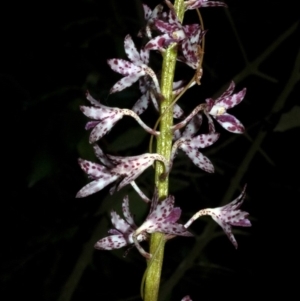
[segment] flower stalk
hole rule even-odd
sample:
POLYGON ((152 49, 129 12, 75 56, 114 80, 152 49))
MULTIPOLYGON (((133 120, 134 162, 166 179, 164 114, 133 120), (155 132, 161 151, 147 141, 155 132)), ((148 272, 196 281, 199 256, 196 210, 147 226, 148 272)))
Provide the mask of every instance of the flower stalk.
MULTIPOLYGON (((170 159, 171 154, 173 133, 171 129, 173 125, 173 107, 169 108, 173 100, 173 85, 177 54, 176 44, 171 44, 166 50, 163 55, 163 60, 161 80, 161 92, 164 99, 161 103, 160 108, 160 114, 164 114, 161 118, 159 127, 160 133, 157 140, 157 146, 156 153, 163 155, 166 159, 170 159)), ((144 300, 147 301, 154 301, 158 300, 158 296, 164 252, 165 242, 164 233, 155 233, 151 235, 150 242, 150 253, 154 254, 155 258, 148 262, 148 267, 146 271, 145 281, 144 300)), ((156 162, 155 167, 155 183, 158 190, 158 197, 161 199, 167 197, 169 192, 169 175, 163 179, 160 176, 165 172, 163 164, 156 162)), ((184 15, 184 0, 175 0, 174 8, 178 18, 182 23, 184 15)))

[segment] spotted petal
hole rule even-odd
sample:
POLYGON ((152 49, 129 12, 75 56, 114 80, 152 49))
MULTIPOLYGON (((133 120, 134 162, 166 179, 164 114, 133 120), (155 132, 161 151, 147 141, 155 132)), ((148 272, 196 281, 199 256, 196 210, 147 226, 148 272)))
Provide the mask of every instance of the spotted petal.
POLYGON ((245 129, 242 123, 235 117, 234 116, 227 113, 225 113, 219 116, 214 116, 214 117, 222 127, 230 132, 239 134, 244 132, 245 130, 245 129))
POLYGON ((108 59, 107 62, 109 66, 110 66, 112 70, 125 76, 138 74, 142 72, 141 68, 140 66, 136 66, 134 63, 127 61, 123 59, 108 59))
POLYGON ((94 248, 100 250, 109 250, 118 249, 128 245, 128 242, 122 234, 114 234, 116 235, 111 235, 100 240, 94 245, 94 248))
POLYGON ((140 55, 137 50, 133 41, 130 35, 128 35, 125 37, 124 44, 124 48, 128 58, 137 66, 144 63, 141 60, 140 55))
POLYGON ((97 192, 101 190, 108 185, 118 179, 118 175, 114 175, 103 173, 103 175, 96 180, 93 181, 84 186, 76 195, 76 198, 82 198, 88 196, 97 192))

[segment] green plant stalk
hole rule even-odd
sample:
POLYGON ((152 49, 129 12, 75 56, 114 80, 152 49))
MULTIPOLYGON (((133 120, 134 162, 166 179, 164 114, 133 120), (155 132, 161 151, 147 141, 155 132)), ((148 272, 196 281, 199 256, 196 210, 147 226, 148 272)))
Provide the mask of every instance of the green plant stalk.
MULTIPOLYGON (((150 244, 150 254, 153 254, 153 258, 148 263, 145 279, 144 301, 157 301, 158 299, 159 290, 163 260, 165 243, 164 234, 160 233, 155 233, 151 235, 150 244)), ((163 56, 163 61, 161 83, 161 89, 164 99, 161 103, 160 110, 161 115, 173 101, 173 84, 175 69, 177 54, 177 50, 176 45, 171 45, 165 52, 163 56)), ((157 140, 157 147, 156 152, 162 155, 168 160, 170 157, 172 145, 172 139, 173 135, 170 129, 173 124, 173 108, 170 108, 162 117, 160 123, 160 134, 157 140)), ((162 163, 156 161, 155 170, 155 184, 158 190, 159 198, 162 200, 168 196, 169 182, 169 177, 167 177, 163 180, 160 179, 160 175, 165 171, 162 163)), ((174 6, 178 19, 182 22, 184 14, 184 0, 175 0, 174 6)))

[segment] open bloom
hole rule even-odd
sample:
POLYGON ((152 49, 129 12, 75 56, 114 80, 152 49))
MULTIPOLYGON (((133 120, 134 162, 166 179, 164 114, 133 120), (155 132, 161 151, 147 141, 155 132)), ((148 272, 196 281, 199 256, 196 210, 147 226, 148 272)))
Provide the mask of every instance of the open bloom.
POLYGON ((155 191, 151 204, 150 211, 144 223, 138 228, 135 224, 129 209, 129 204, 128 197, 124 197, 122 208, 125 220, 119 217, 117 213, 112 212, 111 219, 115 229, 108 230, 111 235, 98 241, 95 246, 96 249, 106 250, 117 249, 134 243, 141 254, 147 258, 152 257, 140 246, 139 242, 147 239, 150 233, 159 232, 163 233, 171 237, 179 235, 180 236, 193 236, 182 224, 178 224, 177 222, 181 214, 181 210, 178 206, 174 208, 174 197, 170 196, 163 200, 159 201, 157 191, 155 191))
POLYGON ((243 100, 246 93, 246 87, 237 93, 232 94, 234 90, 235 86, 234 82, 232 81, 229 86, 227 90, 218 98, 214 101, 212 98, 206 99, 207 107, 204 111, 209 121, 210 130, 215 131, 214 125, 210 115, 224 128, 230 132, 235 133, 244 133, 244 127, 241 122, 232 115, 228 114, 227 110, 239 104, 243 100))
POLYGON ((233 80, 228 88, 220 97, 215 100, 211 98, 206 99, 206 104, 201 104, 194 108, 194 109, 184 120, 179 123, 175 124, 172 128, 174 132, 180 129, 189 123, 193 117, 201 111, 205 114, 208 120, 209 132, 215 132, 215 128, 213 120, 211 116, 224 128, 229 131, 235 133, 244 133, 244 127, 239 120, 232 115, 228 114, 226 110, 235 106, 241 102, 244 98, 246 91, 246 87, 237 93, 232 94, 235 87, 233 80))
POLYGON ((157 29, 163 33, 163 35, 160 35, 152 39, 146 44, 145 49, 156 50, 164 51, 171 43, 180 43, 182 48, 188 50, 188 44, 193 44, 198 42, 200 38, 199 37, 201 34, 201 29, 199 24, 182 25, 175 14, 171 9, 168 15, 168 22, 161 20, 155 20, 155 25, 157 29))
POLYGON ((140 78, 144 76, 150 76, 152 79, 157 92, 160 94, 160 88, 159 83, 154 71, 148 66, 149 60, 149 50, 145 49, 141 49, 140 53, 138 52, 130 35, 126 35, 124 42, 125 51, 130 61, 128 61, 121 59, 110 59, 107 61, 109 65, 114 71, 126 76, 120 80, 111 88, 110 93, 121 91, 126 88, 130 86, 134 83, 140 78))
MULTIPOLYGON (((101 190, 112 182, 119 181, 116 187, 117 191, 125 186, 132 183, 138 176, 156 160, 161 161, 167 170, 169 162, 162 155, 154 153, 146 153, 141 155, 125 157, 107 155, 108 159, 110 163, 108 167, 107 159, 105 162, 100 156, 100 161, 107 166, 95 163, 82 159, 78 160, 79 164, 82 169, 93 181, 85 186, 77 193, 76 197, 81 198, 95 193, 101 190)), ((103 153, 99 146, 95 145, 94 147, 96 155, 100 153, 103 153)))
MULTIPOLYGON (((111 235, 100 240, 95 244, 94 248, 101 250, 107 250, 118 249, 123 247, 134 243, 133 238, 133 234, 137 228, 132 215, 129 209, 129 200, 127 195, 123 200, 122 209, 125 220, 123 219, 114 211, 111 212, 111 221, 114 227, 107 232, 111 235)), ((142 241, 147 239, 147 233, 141 233, 135 237, 138 241, 142 241)))
POLYGON ((209 208, 201 210, 194 215, 185 225, 186 229, 198 218, 205 215, 210 215, 213 219, 216 222, 220 225, 236 249, 238 246, 237 242, 232 232, 232 226, 249 227, 252 225, 249 219, 247 219, 248 213, 239 209, 244 201, 246 184, 241 194, 234 200, 230 203, 224 206, 213 209, 209 208))
POLYGON ((146 125, 139 117, 136 113, 131 110, 127 109, 122 109, 114 107, 109 107, 102 105, 99 101, 95 100, 87 91, 87 98, 93 106, 92 107, 82 106, 80 108, 84 115, 92 119, 93 120, 86 124, 86 129, 92 129, 89 140, 90 143, 94 143, 100 139, 113 128, 114 125, 125 116, 130 116, 136 120, 147 132, 154 135, 158 135, 159 133, 155 131, 146 125))

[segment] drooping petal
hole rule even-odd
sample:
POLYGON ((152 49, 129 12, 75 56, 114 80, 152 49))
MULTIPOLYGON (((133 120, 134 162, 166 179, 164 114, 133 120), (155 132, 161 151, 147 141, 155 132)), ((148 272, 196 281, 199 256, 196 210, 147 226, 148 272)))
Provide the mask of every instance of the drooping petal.
POLYGON ((121 79, 116 83, 113 86, 110 90, 110 94, 117 92, 119 92, 130 86, 137 81, 140 77, 145 75, 146 74, 142 69, 136 74, 134 74, 126 76, 121 79))
POLYGON ((187 155, 192 161, 196 166, 205 171, 209 173, 214 173, 214 167, 210 160, 195 148, 189 148, 188 145, 185 144, 181 146, 180 147, 187 155))
POLYGON ((108 170, 103 166, 99 164, 95 163, 79 158, 78 161, 79 164, 82 170, 90 177, 94 179, 108 173, 108 170))
POLYGON ((119 113, 114 115, 113 115, 110 117, 105 119, 98 123, 91 132, 90 134, 89 141, 91 144, 94 143, 100 139, 111 130, 116 123, 121 119, 123 118, 123 114, 119 113))
POLYGON ((128 243, 124 236, 121 234, 117 234, 119 235, 111 235, 102 239, 99 240, 94 246, 95 249, 102 250, 109 250, 118 249, 128 245, 128 243))
POLYGON ((149 93, 145 93, 147 94, 143 94, 134 105, 132 108, 132 112, 133 110, 136 114, 140 115, 148 108, 150 101, 149 97, 149 93))
POLYGON ((209 134, 202 134, 195 137, 191 139, 188 145, 193 148, 205 148, 211 145, 217 141, 220 135, 219 133, 211 133, 209 134))

